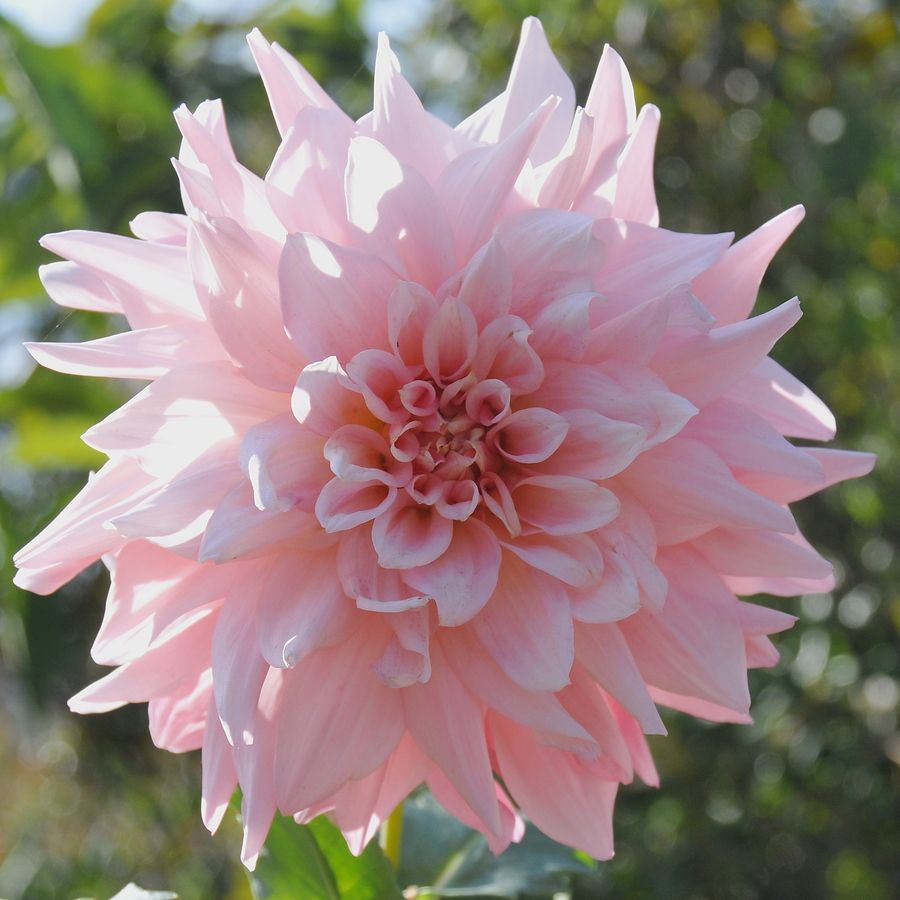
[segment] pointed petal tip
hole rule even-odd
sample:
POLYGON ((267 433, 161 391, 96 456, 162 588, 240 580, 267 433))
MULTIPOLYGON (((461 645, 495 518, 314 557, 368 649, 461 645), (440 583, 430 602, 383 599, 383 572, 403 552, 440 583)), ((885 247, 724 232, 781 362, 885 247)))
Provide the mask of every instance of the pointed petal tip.
POLYGON ((533 31, 541 35, 546 35, 541 20, 535 16, 527 16, 523 21, 521 29, 522 40, 533 31))
POLYGON ((55 243, 55 239, 65 234, 65 232, 53 232, 41 236, 38 240, 38 244, 44 249, 50 252, 55 252, 53 249, 53 244, 55 243))
POLYGON ((22 590, 36 594, 45 595, 51 593, 39 585, 34 578, 34 573, 23 567, 26 563, 27 555, 21 550, 13 556, 13 562, 15 566, 20 567, 13 577, 13 584, 22 590))
POLYGON ((67 705, 71 712, 83 715, 104 713, 112 711, 125 705, 127 701, 95 701, 91 699, 92 690, 96 683, 86 687, 67 701, 67 705))

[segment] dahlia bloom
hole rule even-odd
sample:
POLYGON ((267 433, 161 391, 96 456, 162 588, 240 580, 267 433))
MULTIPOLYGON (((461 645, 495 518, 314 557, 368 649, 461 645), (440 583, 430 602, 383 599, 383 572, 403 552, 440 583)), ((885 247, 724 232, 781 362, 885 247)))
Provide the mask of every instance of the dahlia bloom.
POLYGON ((354 123, 292 57, 254 31, 249 38, 283 140, 264 179, 235 159, 218 100, 175 112, 184 139, 175 165, 187 215, 145 212, 131 223, 135 238, 77 231, 45 236, 43 246, 65 259, 41 270, 48 293, 63 306, 125 314, 132 331, 83 344, 31 344, 40 363, 67 373, 148 380, 150 385, 84 436, 110 459, 57 519, 17 555, 18 585, 51 593, 99 556, 111 572, 111 589, 92 657, 116 669, 72 698, 71 709, 88 714, 146 700, 155 744, 176 753, 202 747, 204 822, 215 830, 237 784, 243 789, 244 861, 252 867, 277 809, 303 822, 327 812, 359 853, 394 807, 423 782, 449 811, 484 834, 495 853, 522 836, 521 810, 547 835, 604 859, 613 853, 612 806, 619 783, 658 781, 644 735, 664 733, 657 703, 719 722, 748 722, 747 668, 773 665, 778 656, 768 636, 790 626, 794 618, 735 596, 828 590, 832 569, 800 535, 787 504, 872 467, 869 455, 792 446, 784 436, 828 441, 835 424, 824 404, 766 354, 801 315, 797 299, 748 319, 764 269, 803 215, 792 208, 734 245, 730 234, 679 234, 659 228, 651 168, 659 111, 648 105, 638 113, 621 58, 606 47, 586 104, 580 109, 536 19, 528 19, 505 91, 453 129, 424 110, 383 36, 378 43, 373 111, 354 123))

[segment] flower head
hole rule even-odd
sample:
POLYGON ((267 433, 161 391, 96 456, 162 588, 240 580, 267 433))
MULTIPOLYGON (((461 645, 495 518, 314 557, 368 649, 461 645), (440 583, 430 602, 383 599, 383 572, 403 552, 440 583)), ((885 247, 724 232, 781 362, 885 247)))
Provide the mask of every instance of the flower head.
POLYGON ((151 384, 84 436, 110 459, 57 520, 17 555, 19 585, 46 594, 101 556, 112 574, 109 598, 93 658, 116 669, 71 699, 73 710, 92 713, 147 700, 155 743, 176 752, 203 747, 203 819, 215 829, 237 783, 243 791, 246 863, 253 865, 276 809, 303 821, 328 812, 358 853, 396 804, 424 781, 449 811, 484 833, 497 853, 522 834, 521 809, 548 835, 602 858, 612 854, 612 804, 619 783, 658 780, 643 735, 664 732, 657 703, 716 721, 748 722, 747 669, 778 659, 767 636, 790 626, 792 617, 735 596, 826 589, 831 568, 800 536, 787 504, 872 466, 866 454, 793 447, 783 436, 829 440, 835 423, 822 402, 766 355, 801 315, 796 299, 748 320, 764 268, 803 215, 795 207, 732 246, 732 235, 679 234, 659 228, 651 172, 658 111, 650 105, 636 115, 630 81, 618 55, 606 48, 585 107, 580 109, 536 19, 528 19, 506 91, 453 129, 425 112, 383 37, 377 52, 374 110, 356 123, 342 113, 296 61, 255 31, 249 38, 283 140, 264 179, 242 167, 231 149, 220 102, 175 113, 184 140, 176 164, 187 214, 144 213, 131 223, 136 239, 81 231, 49 235, 43 245, 67 260, 43 267, 46 290, 63 306, 125 313, 132 331, 89 343, 31 345, 37 360, 66 373, 148 379, 151 384))

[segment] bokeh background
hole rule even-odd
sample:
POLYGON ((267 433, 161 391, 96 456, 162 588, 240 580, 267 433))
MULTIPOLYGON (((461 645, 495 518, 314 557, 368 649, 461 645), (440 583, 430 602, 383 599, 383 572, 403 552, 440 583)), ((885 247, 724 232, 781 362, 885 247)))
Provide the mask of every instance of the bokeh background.
POLYGON ((354 116, 369 109, 374 33, 389 29, 408 76, 438 114, 454 122, 503 87, 523 16, 537 13, 584 100, 603 42, 613 43, 628 62, 641 102, 655 102, 663 112, 656 180, 663 225, 677 230, 747 232, 786 207, 803 202, 808 217, 777 258, 763 286, 759 310, 799 294, 806 314, 774 354, 829 402, 840 422, 838 446, 878 452, 876 473, 801 504, 797 514, 813 542, 834 561, 840 578, 834 593, 771 602, 800 616, 796 629, 778 638, 783 660, 775 669, 752 674, 754 726, 709 726, 676 714, 666 716, 670 737, 652 741, 664 788, 623 788, 617 808, 617 857, 604 865, 590 896, 609 898, 900 898, 900 644, 900 480, 897 433, 900 428, 900 16, 888 0, 648 0, 442 1, 306 0, 276 4, 154 0, 73 0, 69 5, 2 0, 0 26, 0 697, 0 896, 7 898, 109 897, 128 881, 177 891, 185 898, 244 898, 247 883, 236 864, 236 826, 230 821, 211 839, 199 821, 199 755, 170 756, 150 745, 143 706, 85 719, 68 714, 65 699, 102 672, 88 660, 90 643, 101 618, 106 579, 98 565, 50 598, 31 597, 12 587, 10 555, 54 515, 101 461, 78 437, 136 387, 35 371, 18 345, 25 339, 80 340, 108 333, 116 323, 94 313, 68 315, 51 305, 37 280, 37 265, 51 260, 36 244, 42 233, 81 227, 126 234, 128 220, 144 209, 178 210, 180 197, 169 159, 179 147, 171 109, 223 97, 236 147, 249 167, 263 173, 276 145, 276 132, 242 37, 251 22, 295 53, 354 116))

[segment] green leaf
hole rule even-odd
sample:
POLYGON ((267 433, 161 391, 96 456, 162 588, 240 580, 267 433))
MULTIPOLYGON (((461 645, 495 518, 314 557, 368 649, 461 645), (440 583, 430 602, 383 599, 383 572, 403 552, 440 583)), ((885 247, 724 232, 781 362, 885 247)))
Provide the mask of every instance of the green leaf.
MULTIPOLYGON (((372 842, 358 858, 351 854, 340 831, 324 817, 319 817, 307 826, 298 825, 289 817, 276 816, 254 872, 248 874, 253 900, 294 900, 301 897, 305 900, 403 900, 391 866, 376 842, 372 842)), ((232 805, 239 805, 238 799, 232 805)))
POLYGON ((407 801, 403 851, 400 875, 404 883, 420 885, 416 896, 420 898, 456 898, 517 900, 529 898, 549 898, 559 893, 568 894, 576 878, 583 887, 596 880, 596 869, 580 858, 576 851, 551 840, 529 825, 521 843, 512 845, 498 858, 491 853, 483 836, 468 829, 444 811, 428 793, 424 792, 407 801))
POLYGON ((297 825, 291 818, 276 815, 254 872, 248 873, 252 893, 255 900, 292 900, 298 896, 313 900, 341 900, 332 870, 319 848, 314 836, 309 828, 297 825))
POLYGON ((15 418, 16 434, 15 455, 18 460, 37 468, 99 468, 105 460, 104 456, 82 442, 80 436, 96 421, 94 417, 78 413, 51 413, 35 407, 24 411, 15 418))
POLYGON ((319 816, 308 827, 314 835, 320 850, 330 865, 342 900, 400 900, 402 895, 392 866, 375 839, 370 843, 359 857, 351 855, 341 831, 326 818, 319 816))

